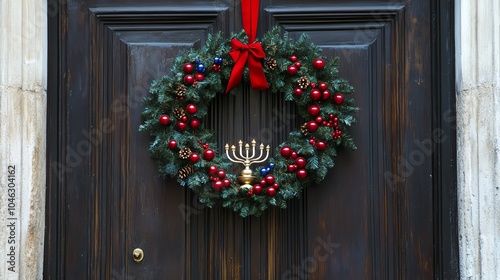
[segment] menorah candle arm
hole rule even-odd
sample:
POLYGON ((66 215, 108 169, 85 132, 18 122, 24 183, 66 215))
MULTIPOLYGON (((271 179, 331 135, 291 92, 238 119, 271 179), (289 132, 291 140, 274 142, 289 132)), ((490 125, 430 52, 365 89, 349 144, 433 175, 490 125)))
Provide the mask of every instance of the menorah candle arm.
POLYGON ((236 154, 235 150, 231 151, 233 152, 233 156, 235 160, 231 160, 235 162, 241 163, 243 164, 245 160, 241 158, 239 158, 236 154))
POLYGON ((252 145, 252 154, 250 158, 254 158, 255 156, 255 145, 252 145))
MULTIPOLYGON (((235 159, 232 158, 229 153, 229 150, 226 150, 226 155, 228 159, 232 162, 239 163, 241 163, 242 160, 236 157, 235 159)), ((233 150, 233 154, 235 153, 233 149, 232 152, 233 150)))
POLYGON ((269 155, 270 149, 266 149, 267 153, 266 151, 266 155, 263 159, 259 159, 262 157, 263 150, 261 150, 261 154, 260 154, 258 159, 257 160, 252 162, 252 164, 257 163, 261 163, 267 160, 269 155))

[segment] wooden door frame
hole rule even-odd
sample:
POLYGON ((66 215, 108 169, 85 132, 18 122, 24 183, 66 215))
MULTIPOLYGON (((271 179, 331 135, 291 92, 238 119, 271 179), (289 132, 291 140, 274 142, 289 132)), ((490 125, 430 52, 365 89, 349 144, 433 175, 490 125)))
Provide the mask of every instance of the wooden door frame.
MULTIPOLYGON (((454 0, 444 1, 432 1, 432 77, 436 77, 432 82, 432 129, 440 129, 451 139, 439 144, 432 156, 432 175, 434 188, 433 195, 434 271, 435 279, 459 279, 457 184, 456 163, 455 91, 454 0)), ((68 223, 65 216, 66 210, 66 201, 64 173, 59 164, 65 162, 66 154, 66 133, 67 99, 65 93, 66 79, 65 30, 67 7, 64 1, 52 0, 47 3, 50 14, 48 18, 48 35, 47 142, 47 181, 46 204, 46 222, 44 264, 44 279, 57 279, 64 278, 65 251, 62 245, 65 241, 65 229, 68 223)))

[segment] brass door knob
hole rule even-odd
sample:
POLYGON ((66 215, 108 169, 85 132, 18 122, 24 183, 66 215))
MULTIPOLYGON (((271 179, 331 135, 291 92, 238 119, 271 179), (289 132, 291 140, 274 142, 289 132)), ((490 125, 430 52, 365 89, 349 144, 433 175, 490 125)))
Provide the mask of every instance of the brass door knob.
POLYGON ((138 248, 136 248, 135 250, 134 248, 133 255, 132 253, 133 257, 133 258, 136 263, 140 263, 143 259, 144 257, 144 253, 142 249, 138 248))

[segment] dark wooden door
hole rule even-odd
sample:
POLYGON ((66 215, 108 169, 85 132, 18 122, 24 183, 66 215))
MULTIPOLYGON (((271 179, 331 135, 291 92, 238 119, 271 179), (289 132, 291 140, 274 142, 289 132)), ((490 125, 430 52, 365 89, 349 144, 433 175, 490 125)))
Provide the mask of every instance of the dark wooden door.
MULTIPOLYGON (((451 80, 450 61, 444 70, 438 53, 451 36, 440 36, 433 28, 443 29, 435 19, 452 13, 431 0, 385 1, 261 0, 259 36, 276 24, 296 38, 304 32, 330 56, 340 56, 342 74, 355 88, 356 105, 361 108, 352 132, 359 150, 340 152, 336 164, 322 184, 310 186, 300 199, 291 202, 286 210, 271 209, 260 217, 242 218, 223 208, 209 209, 198 203, 195 195, 172 180, 160 178, 148 151, 150 136, 137 130, 141 122, 142 98, 146 96, 152 80, 168 74, 174 58, 187 49, 203 47, 208 34, 219 31, 229 34, 242 29, 239 0, 200 1, 70 0, 52 9, 56 11, 49 34, 51 66, 49 108, 49 135, 48 218, 45 277, 54 279, 219 279, 431 279, 446 265, 440 249, 444 226, 453 244, 456 232, 440 222, 454 215, 452 210, 444 210, 440 196, 451 183, 452 165, 444 169, 440 165, 453 148, 451 130, 435 130, 450 124, 440 120, 441 113, 451 107, 452 90, 439 82, 451 80), (140 265, 132 260, 133 248, 141 248, 146 255, 140 265), (439 142, 433 134, 448 138, 439 142)), ((274 146, 284 140, 289 130, 297 125, 293 107, 282 103, 281 98, 241 87, 235 97, 221 96, 214 102, 209 123, 218 133, 219 143, 258 136, 274 146)))

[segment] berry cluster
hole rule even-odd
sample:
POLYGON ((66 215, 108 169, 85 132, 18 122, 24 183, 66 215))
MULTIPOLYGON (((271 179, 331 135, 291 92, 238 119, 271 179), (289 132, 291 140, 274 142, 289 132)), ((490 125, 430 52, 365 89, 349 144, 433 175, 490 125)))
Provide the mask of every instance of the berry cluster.
POLYGON ((302 65, 302 64, 299 60, 298 62, 298 57, 294 55, 293 55, 289 58, 292 63, 292 64, 287 67, 287 72, 291 75, 296 75, 299 69, 302 65))
POLYGON ((203 63, 201 63, 199 59, 194 60, 194 64, 190 62, 184 64, 183 66, 183 70, 186 75, 185 75, 183 79, 185 84, 188 85, 196 85, 198 81, 199 82, 203 81, 205 72, 206 72, 206 69, 203 63), (196 72, 193 77, 193 72, 196 72))
POLYGON ((215 58, 214 56, 214 62, 212 66, 212 68, 214 71, 221 72, 221 68, 223 63, 223 59, 220 57, 216 56, 215 58))
POLYGON ((208 167, 209 180, 212 182, 212 185, 215 191, 221 191, 225 186, 226 188, 231 186, 231 181, 227 178, 226 177, 226 173, 224 170, 220 169, 213 165, 212 165, 208 167))
POLYGON ((181 108, 178 110, 182 113, 177 113, 177 116, 178 120, 176 124, 176 128, 180 131, 184 131, 188 126, 192 128, 193 129, 197 129, 200 125, 200 121, 195 115, 197 111, 197 109, 196 105, 192 104, 188 104, 185 108, 186 109, 181 108), (185 114, 186 111, 189 115, 189 116, 185 114))
POLYGON ((303 157, 299 157, 297 153, 291 147, 287 146, 283 146, 280 150, 280 154, 285 158, 289 161, 288 162, 287 171, 291 173, 295 172, 298 179, 303 179, 307 177, 307 172, 305 168, 307 164, 307 160, 303 157))
POLYGON ((277 193, 276 192, 279 187, 279 185, 276 181, 275 177, 272 175, 267 175, 262 179, 261 179, 259 183, 254 185, 248 192, 248 195, 256 195, 261 194, 265 189, 265 191, 269 196, 273 196, 277 193))
MULTIPOLYGON (((320 115, 321 109, 319 105, 310 105, 308 108, 308 114, 315 119, 307 122, 305 125, 306 130, 310 133, 314 133, 319 127, 321 125, 328 127, 333 129, 331 133, 334 140, 341 139, 342 132, 339 128, 339 122, 338 124, 339 119, 333 114, 329 114, 327 119, 320 115)), ((325 140, 316 141, 316 137, 311 137, 310 142, 317 150, 322 151, 326 150, 327 145, 325 140)))

